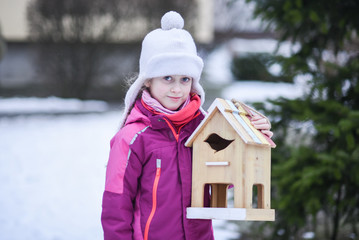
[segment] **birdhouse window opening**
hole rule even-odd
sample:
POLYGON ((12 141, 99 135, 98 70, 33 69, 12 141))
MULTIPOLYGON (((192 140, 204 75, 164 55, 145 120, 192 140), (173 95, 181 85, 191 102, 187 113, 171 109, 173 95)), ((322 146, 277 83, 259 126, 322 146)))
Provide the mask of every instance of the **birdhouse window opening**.
POLYGON ((264 186, 261 184, 255 184, 253 185, 252 196, 252 208, 254 208, 263 209, 264 207, 264 195, 263 197, 264 191, 264 186))
POLYGON ((208 143, 213 150, 215 150, 215 152, 221 151, 228 147, 234 140, 230 140, 223 138, 217 134, 215 133, 213 133, 209 135, 205 141, 206 142, 208 143))
POLYGON ((234 186, 232 185, 228 187, 227 192, 227 208, 234 208, 234 186))
MULTIPOLYGON (((229 207, 228 204, 233 202, 228 201, 228 187, 233 184, 228 184, 212 183, 210 188, 211 199, 210 204, 211 207, 225 208, 229 207)), ((233 196, 233 195, 234 194, 230 195, 233 196)), ((231 207, 233 205, 232 203, 231 207)))

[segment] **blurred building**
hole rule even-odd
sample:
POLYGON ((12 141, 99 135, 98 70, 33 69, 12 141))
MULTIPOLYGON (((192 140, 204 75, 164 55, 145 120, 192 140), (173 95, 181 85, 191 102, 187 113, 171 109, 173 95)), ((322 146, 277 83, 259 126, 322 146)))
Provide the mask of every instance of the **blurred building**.
MULTIPOLYGON (((30 0, 0 0, 0 27, 2 35, 5 40, 7 50, 0 62, 0 96, 8 95, 12 94, 13 89, 15 94, 17 89, 27 87, 33 83, 39 83, 37 77, 36 68, 33 66, 36 55, 36 43, 32 42, 29 37, 29 28, 26 16, 27 6, 30 0)), ((197 8, 197 17, 194 21, 192 33, 197 42, 201 44, 207 44, 212 42, 214 34, 213 21, 213 9, 212 0, 196 0, 197 8)), ((147 30, 141 29, 141 23, 147 19, 135 19, 128 22, 121 23, 120 27, 128 25, 126 29, 136 29, 136 31, 129 31, 122 35, 112 43, 120 46, 124 42, 124 48, 128 48, 128 43, 137 43, 141 42, 147 30)), ((124 58, 132 57, 136 57, 126 51, 127 53, 121 54, 124 58)), ((123 71, 129 70, 125 63, 123 71)), ((123 58, 120 62, 125 62, 123 58)))

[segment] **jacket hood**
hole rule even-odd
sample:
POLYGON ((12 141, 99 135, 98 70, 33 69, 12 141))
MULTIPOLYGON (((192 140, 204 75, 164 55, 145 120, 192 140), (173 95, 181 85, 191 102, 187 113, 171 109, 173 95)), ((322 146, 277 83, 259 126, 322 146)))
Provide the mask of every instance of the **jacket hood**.
POLYGON ((141 122, 145 124, 146 125, 151 125, 151 122, 149 118, 141 112, 135 104, 134 108, 131 111, 131 112, 127 118, 125 125, 129 125, 128 124, 141 122))

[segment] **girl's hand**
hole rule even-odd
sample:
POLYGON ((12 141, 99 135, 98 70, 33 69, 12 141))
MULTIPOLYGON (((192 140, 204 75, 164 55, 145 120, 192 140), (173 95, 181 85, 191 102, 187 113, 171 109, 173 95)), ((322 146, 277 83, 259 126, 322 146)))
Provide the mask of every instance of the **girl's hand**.
POLYGON ((252 124, 256 129, 260 131, 264 134, 268 136, 270 138, 273 136, 273 132, 270 131, 271 126, 268 120, 265 118, 259 115, 255 115, 251 117, 250 120, 252 124))

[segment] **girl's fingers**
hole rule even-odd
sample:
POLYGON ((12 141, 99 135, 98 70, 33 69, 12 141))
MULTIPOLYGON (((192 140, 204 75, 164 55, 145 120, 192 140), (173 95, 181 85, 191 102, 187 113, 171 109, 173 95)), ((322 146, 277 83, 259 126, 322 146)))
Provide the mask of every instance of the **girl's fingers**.
POLYGON ((254 124, 258 124, 256 125, 263 124, 268 124, 268 121, 264 118, 260 118, 262 119, 254 120, 252 118, 251 122, 254 124))
POLYGON ((262 133, 266 135, 270 138, 273 136, 273 132, 272 132, 268 130, 261 130, 262 133))
POLYGON ((267 119, 262 117, 258 115, 251 117, 251 122, 254 127, 259 130, 269 130, 271 126, 270 125, 267 119))
POLYGON ((254 127, 259 130, 264 134, 268 136, 270 139, 273 135, 273 132, 270 131, 271 126, 268 120, 265 118, 259 115, 256 115, 251 118, 251 122, 254 127))
POLYGON ((253 115, 252 117, 251 115, 251 120, 254 121, 261 119, 265 119, 261 116, 259 115, 253 115))
POLYGON ((271 126, 269 126, 271 125, 267 123, 259 124, 255 124, 257 123, 253 124, 254 127, 259 130, 269 130, 271 126))

